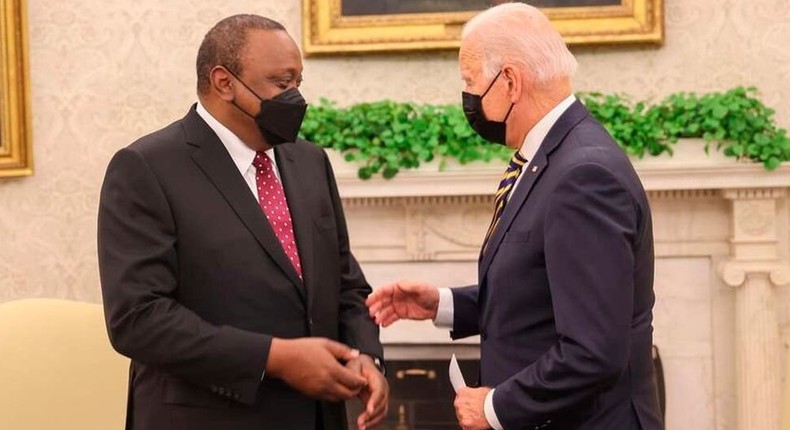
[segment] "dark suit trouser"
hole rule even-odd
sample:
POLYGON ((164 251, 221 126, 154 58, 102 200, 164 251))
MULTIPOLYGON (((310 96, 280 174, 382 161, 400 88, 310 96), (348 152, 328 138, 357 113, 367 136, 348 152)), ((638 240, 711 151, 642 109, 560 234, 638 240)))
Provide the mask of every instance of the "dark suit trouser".
POLYGON ((324 430, 323 421, 323 415, 321 412, 321 407, 320 402, 319 402, 316 409, 316 424, 315 426, 316 430, 324 430))

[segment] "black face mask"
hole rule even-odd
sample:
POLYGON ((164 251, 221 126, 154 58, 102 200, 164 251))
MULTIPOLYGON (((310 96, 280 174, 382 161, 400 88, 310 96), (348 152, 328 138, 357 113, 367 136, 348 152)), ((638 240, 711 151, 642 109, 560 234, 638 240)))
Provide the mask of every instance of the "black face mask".
POLYGON ((504 145, 506 144, 506 122, 513 108, 514 104, 512 102, 505 118, 501 121, 492 121, 486 118, 482 105, 482 100, 492 87, 501 74, 501 70, 492 81, 482 95, 478 95, 465 92, 462 93, 462 104, 465 116, 473 130, 484 139, 492 142, 504 145))
POLYGON ((226 68, 239 82, 261 101, 260 112, 254 116, 247 112, 234 102, 234 106, 255 120, 262 135, 271 146, 295 142, 307 109, 307 103, 297 88, 291 88, 270 99, 263 99, 235 74, 226 68))

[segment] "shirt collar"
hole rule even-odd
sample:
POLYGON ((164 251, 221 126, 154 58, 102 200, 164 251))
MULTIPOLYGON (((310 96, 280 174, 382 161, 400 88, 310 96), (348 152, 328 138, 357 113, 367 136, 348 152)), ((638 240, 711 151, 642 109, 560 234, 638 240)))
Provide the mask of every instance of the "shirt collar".
POLYGON ((547 114, 528 132, 520 149, 520 154, 529 161, 531 161, 540 147, 543 141, 553 126, 564 112, 575 102, 576 98, 572 93, 558 104, 547 114))
MULTIPOLYGON (((244 142, 229 129, 221 123, 205 109, 205 108, 198 100, 196 111, 215 133, 218 137, 228 152, 241 174, 244 175, 249 170, 256 155, 256 151, 247 146, 244 142)), ((271 148, 265 152, 274 163, 274 149, 271 148)))

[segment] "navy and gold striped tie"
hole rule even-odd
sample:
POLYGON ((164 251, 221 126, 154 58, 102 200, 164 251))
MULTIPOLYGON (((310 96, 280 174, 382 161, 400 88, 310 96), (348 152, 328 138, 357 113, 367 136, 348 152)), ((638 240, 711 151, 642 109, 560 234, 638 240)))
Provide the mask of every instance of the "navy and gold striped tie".
POLYGON ((502 214, 509 195, 527 161, 517 150, 511 159, 497 190, 495 197, 495 210, 483 244, 483 251, 487 248, 490 239, 498 224, 500 218, 502 214))

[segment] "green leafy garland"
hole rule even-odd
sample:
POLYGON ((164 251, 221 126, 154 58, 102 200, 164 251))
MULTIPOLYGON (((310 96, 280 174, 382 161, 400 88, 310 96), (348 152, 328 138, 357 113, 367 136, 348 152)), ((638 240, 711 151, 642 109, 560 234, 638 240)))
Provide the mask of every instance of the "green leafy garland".
MULTIPOLYGON (((717 92, 699 96, 693 93, 679 93, 671 95, 661 102, 651 105, 642 101, 634 103, 626 95, 587 93, 579 95, 593 116, 603 124, 628 154, 640 158, 647 154, 655 156, 664 153, 672 153, 672 148, 679 138, 698 138, 717 143, 716 148, 728 156, 762 163, 769 171, 777 168, 781 162, 790 160, 790 142, 785 129, 778 128, 773 118, 774 112, 756 98, 757 89, 738 87, 723 93, 717 92)), ((474 161, 507 160, 512 150, 485 142, 469 126, 459 105, 421 105, 388 101, 364 103, 342 108, 323 98, 318 105, 309 108, 301 130, 301 136, 321 146, 341 152, 347 161, 360 163, 359 178, 367 179, 380 172, 384 178, 392 178, 402 169, 414 168, 437 157, 443 162, 452 157, 462 164, 474 161)))

